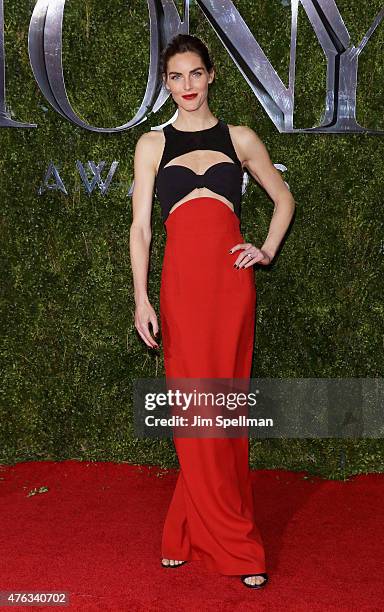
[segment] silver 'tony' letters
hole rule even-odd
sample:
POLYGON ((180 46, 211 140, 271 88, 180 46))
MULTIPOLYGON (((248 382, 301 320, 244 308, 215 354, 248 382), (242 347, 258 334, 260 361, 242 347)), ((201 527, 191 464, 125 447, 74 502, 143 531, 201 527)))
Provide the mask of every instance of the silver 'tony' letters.
MULTIPOLYGON (((384 134, 384 130, 371 130, 363 127, 356 121, 356 97, 358 66, 358 58, 384 16, 384 6, 377 14, 367 32, 357 46, 351 45, 349 34, 334 0, 291 0, 291 37, 289 83, 286 87, 264 53, 231 0, 195 0, 235 64, 279 132, 367 133, 374 134, 384 134), (298 11, 301 3, 319 41, 327 62, 327 82, 325 100, 325 109, 320 125, 309 128, 297 129, 293 128, 295 71, 298 11)), ((103 133, 119 132, 136 126, 146 120, 148 112, 158 112, 170 94, 164 88, 159 70, 160 52, 172 37, 179 33, 189 33, 189 0, 184 0, 182 20, 173 0, 147 0, 149 19, 150 43, 150 59, 146 90, 140 106, 135 116, 128 122, 118 127, 108 128, 92 126, 82 120, 70 105, 64 82, 62 58, 62 31, 65 0, 37 0, 30 22, 28 42, 30 61, 33 73, 42 93, 54 109, 70 122, 87 130, 103 133)), ((14 121, 7 112, 5 93, 4 15, 3 0, 0 0, 0 127, 37 127, 36 125, 14 121)))

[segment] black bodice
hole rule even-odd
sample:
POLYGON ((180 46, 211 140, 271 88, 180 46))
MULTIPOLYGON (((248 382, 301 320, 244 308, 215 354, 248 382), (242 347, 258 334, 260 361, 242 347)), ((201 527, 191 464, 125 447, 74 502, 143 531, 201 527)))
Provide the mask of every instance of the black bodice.
POLYGON ((195 189, 205 187, 223 196, 232 203, 235 213, 240 220, 243 177, 242 165, 236 154, 229 131, 228 125, 219 119, 217 123, 211 128, 191 132, 178 130, 169 124, 163 129, 165 144, 155 183, 156 194, 160 202, 163 221, 165 221, 173 205, 195 189), (234 161, 221 161, 212 165, 202 174, 197 174, 186 166, 174 164, 165 167, 168 162, 179 156, 195 150, 209 150, 220 151, 234 161))

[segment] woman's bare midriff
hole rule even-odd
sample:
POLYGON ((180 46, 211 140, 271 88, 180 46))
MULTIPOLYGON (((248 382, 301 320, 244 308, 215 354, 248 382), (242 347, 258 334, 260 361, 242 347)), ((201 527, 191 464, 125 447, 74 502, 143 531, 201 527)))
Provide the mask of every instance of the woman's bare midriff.
POLYGON ((173 205, 168 214, 172 214, 173 211, 180 206, 191 199, 198 197, 213 197, 219 200, 224 204, 234 213, 234 208, 231 202, 224 198, 220 195, 204 187, 205 188, 197 188, 190 192, 187 196, 183 198, 173 205))

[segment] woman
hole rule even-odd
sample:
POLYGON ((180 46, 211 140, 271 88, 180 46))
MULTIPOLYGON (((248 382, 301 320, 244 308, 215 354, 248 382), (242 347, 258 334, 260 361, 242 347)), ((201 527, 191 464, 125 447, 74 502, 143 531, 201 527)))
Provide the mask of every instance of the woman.
MULTIPOLYGON (((167 235, 160 288, 160 313, 166 377, 249 378, 253 352, 256 294, 253 264, 270 265, 286 232, 294 212, 295 203, 280 174, 271 162, 267 150, 253 130, 245 126, 231 126, 213 116, 208 105, 208 91, 215 75, 209 52, 201 40, 191 35, 176 35, 164 50, 162 56, 162 74, 164 82, 178 108, 177 120, 162 130, 144 133, 137 142, 134 165, 133 218, 130 237, 130 244, 136 303, 135 326, 142 339, 149 347, 160 348, 148 329, 151 322, 154 336, 158 334, 158 320, 147 294, 147 277, 151 229, 150 221, 154 186, 157 192, 167 235), (272 197, 275 206, 267 238, 261 248, 244 242, 240 229, 240 209, 244 166, 272 197)), ((247 587, 260 588, 268 584, 263 544, 255 523, 248 455, 249 445, 248 436, 227 438, 182 438, 173 436, 180 465, 179 477, 165 521, 162 539, 162 567, 175 568, 191 560, 201 560, 207 569, 227 575, 239 575, 247 587)))

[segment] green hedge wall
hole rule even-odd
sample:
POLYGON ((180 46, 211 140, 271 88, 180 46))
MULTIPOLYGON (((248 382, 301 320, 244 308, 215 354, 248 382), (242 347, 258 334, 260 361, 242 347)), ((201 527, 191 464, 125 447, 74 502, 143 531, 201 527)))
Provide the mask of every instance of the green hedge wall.
MULTIPOLYGON (((136 439, 133 434, 132 409, 132 379, 164 376, 162 353, 154 354, 136 333, 129 247, 131 200, 127 193, 133 179, 133 157, 136 140, 145 131, 168 120, 176 110, 172 99, 137 127, 119 134, 97 134, 78 128, 58 115, 43 97, 30 69, 27 46, 28 26, 34 2, 5 1, 5 43, 7 66, 7 104, 15 119, 38 124, 34 129, 0 129, 1 257, 1 355, 2 367, 0 459, 4 464, 27 460, 75 458, 177 466, 177 459, 172 440, 136 439), (120 161, 108 196, 86 194, 76 168, 76 161, 120 161), (69 195, 56 192, 37 193, 50 161, 56 163, 69 195)), ((271 269, 257 269, 257 325, 253 377, 379 377, 383 371, 383 225, 384 137, 371 135, 279 134, 220 43, 198 6, 192 3, 190 32, 202 37, 212 51, 218 77, 210 92, 211 111, 228 123, 252 126, 267 146, 273 163, 284 163, 289 170, 284 174, 297 203, 296 214, 283 248, 271 269)), ((145 91, 149 53, 148 11, 145 0, 114 0, 108 3, 74 0, 67 5, 64 20, 64 71, 69 99, 81 118, 101 127, 120 125, 133 117, 145 91)), ((251 441, 251 465, 256 468, 283 467, 341 479, 355 473, 383 470, 383 445, 380 439, 271 440, 251 441)), ((311 127, 319 122, 324 111, 326 62, 304 10, 300 6, 297 60, 295 127, 311 127)), ((290 9, 279 0, 239 0, 234 2, 284 82, 288 84, 290 9)), ((379 26, 360 58, 358 101, 358 119, 365 127, 383 129, 383 25, 379 26)), ((273 206, 267 194, 252 179, 243 202, 242 229, 245 239, 260 245, 267 234, 273 206)), ((382 0, 363 3, 358 0, 338 0, 337 4, 356 46, 382 6, 382 0)), ((154 197, 152 250, 148 292, 157 314, 161 267, 165 236, 158 203, 154 197)))

